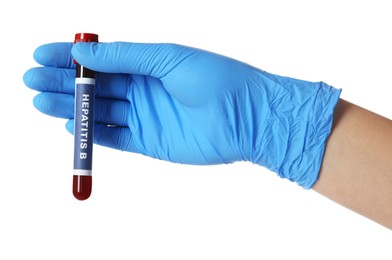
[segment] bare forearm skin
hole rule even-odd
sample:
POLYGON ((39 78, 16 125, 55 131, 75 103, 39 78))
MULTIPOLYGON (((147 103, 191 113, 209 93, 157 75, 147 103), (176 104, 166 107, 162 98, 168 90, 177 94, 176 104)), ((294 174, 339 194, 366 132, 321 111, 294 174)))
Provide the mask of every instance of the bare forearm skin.
POLYGON ((392 121, 344 100, 340 100, 336 108, 334 116, 334 126, 327 143, 322 166, 320 172, 319 179, 313 187, 314 190, 336 202, 392 230, 392 121))

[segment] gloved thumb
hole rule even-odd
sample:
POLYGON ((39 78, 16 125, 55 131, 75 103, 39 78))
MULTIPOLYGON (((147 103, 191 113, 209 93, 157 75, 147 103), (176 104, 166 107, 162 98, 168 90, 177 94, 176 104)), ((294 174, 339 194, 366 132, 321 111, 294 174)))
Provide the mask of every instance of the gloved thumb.
POLYGON ((171 71, 173 67, 177 65, 179 61, 193 52, 191 48, 187 48, 183 46, 175 44, 143 43, 115 42, 111 43, 78 43, 73 46, 72 51, 73 58, 80 64, 95 71, 110 73, 122 73, 147 75, 159 78, 164 76, 171 71))

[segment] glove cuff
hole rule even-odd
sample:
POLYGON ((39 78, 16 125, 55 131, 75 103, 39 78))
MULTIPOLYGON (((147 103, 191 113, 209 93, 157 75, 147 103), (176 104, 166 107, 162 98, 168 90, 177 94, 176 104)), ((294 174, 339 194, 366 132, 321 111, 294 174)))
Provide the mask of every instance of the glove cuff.
POLYGON ((310 82, 284 77, 277 76, 269 74, 265 74, 269 83, 270 94, 279 92, 279 95, 269 95, 268 101, 270 110, 264 116, 263 122, 264 126, 263 132, 259 133, 258 138, 254 141, 255 147, 255 153, 252 162, 262 165, 275 172, 281 177, 294 182, 306 189, 310 189, 317 180, 321 166, 327 140, 331 132, 333 121, 333 114, 336 104, 338 103, 341 90, 332 87, 322 82, 310 82), (279 99, 274 98, 274 96, 279 97, 279 99))

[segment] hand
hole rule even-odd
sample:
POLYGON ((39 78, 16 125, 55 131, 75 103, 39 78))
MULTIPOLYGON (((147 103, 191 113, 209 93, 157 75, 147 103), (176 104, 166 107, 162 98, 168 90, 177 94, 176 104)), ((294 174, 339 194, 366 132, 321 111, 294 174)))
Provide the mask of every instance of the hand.
POLYGON ((40 46, 34 53, 35 60, 44 67, 32 68, 24 74, 24 81, 27 86, 41 92, 34 98, 34 105, 39 111, 52 116, 70 119, 66 126, 73 133, 73 101, 75 69, 72 61, 73 57, 82 65, 98 72, 96 80, 95 143, 117 149, 144 154, 148 156, 178 163, 195 164, 214 164, 249 161, 266 167, 306 188, 310 188, 317 179, 326 141, 331 129, 333 110, 341 92, 321 82, 314 83, 273 75, 233 59, 198 49, 174 44, 144 44, 117 42, 113 43, 57 43, 40 46))

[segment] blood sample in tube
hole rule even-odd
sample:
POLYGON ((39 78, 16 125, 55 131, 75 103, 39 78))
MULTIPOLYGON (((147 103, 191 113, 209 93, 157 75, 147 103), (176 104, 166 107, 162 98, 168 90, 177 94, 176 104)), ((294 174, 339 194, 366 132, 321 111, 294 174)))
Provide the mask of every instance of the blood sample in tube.
MULTIPOLYGON (((95 90, 95 72, 81 65, 76 61, 74 60, 76 67, 75 89, 74 128, 74 156, 73 179, 73 194, 76 199, 81 200, 85 200, 90 197, 92 189, 92 170, 93 148, 94 122, 95 90)), ((90 33, 76 33, 74 43, 81 42, 98 42, 98 35, 90 33)))

